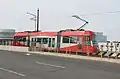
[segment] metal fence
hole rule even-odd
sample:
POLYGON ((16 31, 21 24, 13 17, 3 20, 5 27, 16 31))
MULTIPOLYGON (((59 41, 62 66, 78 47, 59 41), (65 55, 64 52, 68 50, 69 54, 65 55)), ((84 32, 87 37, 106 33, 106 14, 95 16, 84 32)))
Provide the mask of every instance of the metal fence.
POLYGON ((100 52, 96 53, 96 55, 100 55, 102 57, 106 57, 111 58, 109 57, 119 58, 120 56, 120 42, 107 42, 105 43, 101 43, 99 44, 99 48, 100 52))
POLYGON ((0 40, 0 45, 5 45, 12 46, 13 44, 13 40, 0 40))

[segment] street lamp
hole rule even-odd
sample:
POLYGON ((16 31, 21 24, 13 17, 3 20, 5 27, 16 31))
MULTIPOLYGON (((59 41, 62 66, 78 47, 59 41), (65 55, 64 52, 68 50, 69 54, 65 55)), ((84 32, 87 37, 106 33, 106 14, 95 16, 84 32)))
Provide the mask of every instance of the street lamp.
POLYGON ((85 20, 76 15, 71 16, 74 17, 85 22, 86 23, 82 25, 78 30, 79 30, 85 26, 85 25, 89 23, 85 20))
POLYGON ((29 19, 35 21, 35 32, 36 30, 36 15, 28 12, 26 13, 35 17, 29 19))

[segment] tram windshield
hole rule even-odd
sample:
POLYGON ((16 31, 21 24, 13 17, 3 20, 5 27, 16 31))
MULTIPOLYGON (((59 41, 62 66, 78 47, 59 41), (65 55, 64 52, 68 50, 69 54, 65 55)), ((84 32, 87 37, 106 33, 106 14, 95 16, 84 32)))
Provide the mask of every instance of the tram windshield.
POLYGON ((16 36, 18 37, 14 37, 15 41, 24 41, 25 42, 26 41, 26 37, 20 37, 16 36))
POLYGON ((107 36, 103 35, 103 33, 95 33, 93 36, 93 41, 92 39, 93 45, 99 45, 97 44, 101 43, 107 42, 107 36))
POLYGON ((93 45, 98 45, 96 37, 96 35, 93 35, 93 37, 92 41, 93 45))

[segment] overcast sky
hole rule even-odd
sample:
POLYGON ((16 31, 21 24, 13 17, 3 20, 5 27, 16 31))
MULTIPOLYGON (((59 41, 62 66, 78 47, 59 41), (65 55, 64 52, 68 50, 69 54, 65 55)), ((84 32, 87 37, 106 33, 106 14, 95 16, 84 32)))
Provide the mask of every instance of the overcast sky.
POLYGON ((89 29, 95 31, 104 32, 105 35, 107 35, 109 40, 120 40, 120 18, 120 13, 108 14, 106 12, 116 11, 120 11, 120 0, 0 0, 0 29, 4 29, 8 28, 16 29, 16 31, 33 30, 34 30, 34 21, 29 20, 32 16, 26 14, 27 12, 36 13, 37 8, 40 8, 40 29, 46 31, 54 31, 62 29, 71 28, 77 29, 81 25, 84 23, 85 22, 83 22, 71 17, 73 14, 82 15, 87 15, 85 16, 80 16, 90 22, 89 23, 89 24, 85 26, 85 29, 89 29), (101 13, 101 15, 90 15, 93 13, 101 13))

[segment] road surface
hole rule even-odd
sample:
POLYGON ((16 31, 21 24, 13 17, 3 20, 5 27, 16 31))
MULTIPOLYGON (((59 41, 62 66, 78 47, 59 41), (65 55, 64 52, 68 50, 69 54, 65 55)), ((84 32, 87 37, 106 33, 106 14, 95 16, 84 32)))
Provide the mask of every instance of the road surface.
POLYGON ((120 79, 120 65, 118 64, 116 64, 105 62, 92 61, 86 60, 74 59, 66 58, 51 56, 35 55, 35 54, 28 56, 24 53, 11 52, 5 51, 0 51, 0 79, 120 79))

